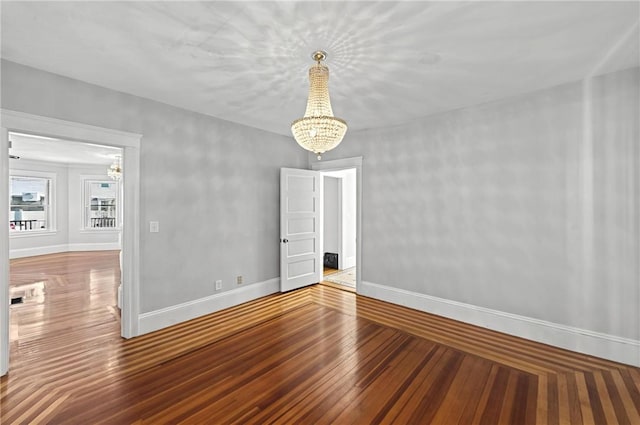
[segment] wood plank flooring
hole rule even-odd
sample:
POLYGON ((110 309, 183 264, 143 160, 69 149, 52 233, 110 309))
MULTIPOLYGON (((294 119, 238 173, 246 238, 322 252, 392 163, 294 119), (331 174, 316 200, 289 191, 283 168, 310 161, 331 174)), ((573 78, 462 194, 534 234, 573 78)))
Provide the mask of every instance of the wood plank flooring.
POLYGON ((270 296, 130 340, 119 338, 119 315, 115 305, 115 290, 119 274, 116 252, 58 254, 11 261, 11 291, 26 293, 25 304, 11 306, 11 347, 10 374, 1 379, 0 423, 5 424, 49 423, 54 424, 225 424, 230 423, 253 424, 365 424, 376 423, 425 424, 640 424, 640 369, 539 344, 378 301, 322 285, 270 296))

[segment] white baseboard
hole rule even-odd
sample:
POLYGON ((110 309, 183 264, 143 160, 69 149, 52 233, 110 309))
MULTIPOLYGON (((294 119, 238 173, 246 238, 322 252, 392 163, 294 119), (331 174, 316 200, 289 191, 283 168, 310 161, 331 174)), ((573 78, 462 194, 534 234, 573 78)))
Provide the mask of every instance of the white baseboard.
POLYGON ((280 289, 280 278, 274 278, 269 280, 240 287, 235 289, 210 296, 154 311, 140 314, 139 319, 139 335, 151 332, 227 308, 231 307, 268 295, 278 292, 280 289))
POLYGON ((358 293, 362 295, 460 321, 550 345, 639 367, 640 363, 640 341, 569 326, 481 307, 369 282, 362 281, 358 288, 358 293))
POLYGON ((10 249, 10 259, 22 258, 27 257, 57 253, 68 252, 87 251, 120 250, 120 245, 117 241, 112 243, 86 243, 64 244, 28 248, 14 249, 10 249))
POLYGON ((72 243, 68 245, 68 252, 87 251, 95 251, 118 250, 122 249, 119 242, 108 242, 106 243, 72 243))
POLYGON ((53 245, 38 247, 29 248, 13 249, 10 250, 10 259, 21 258, 40 255, 50 254, 64 252, 68 252, 68 244, 61 244, 59 245, 53 245))

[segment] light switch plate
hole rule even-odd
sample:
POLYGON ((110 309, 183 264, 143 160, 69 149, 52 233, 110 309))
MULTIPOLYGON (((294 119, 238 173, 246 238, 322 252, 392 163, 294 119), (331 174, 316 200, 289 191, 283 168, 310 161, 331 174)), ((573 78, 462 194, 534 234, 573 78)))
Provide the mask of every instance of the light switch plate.
POLYGON ((151 221, 149 222, 150 232, 154 233, 159 232, 159 222, 157 221, 151 221))

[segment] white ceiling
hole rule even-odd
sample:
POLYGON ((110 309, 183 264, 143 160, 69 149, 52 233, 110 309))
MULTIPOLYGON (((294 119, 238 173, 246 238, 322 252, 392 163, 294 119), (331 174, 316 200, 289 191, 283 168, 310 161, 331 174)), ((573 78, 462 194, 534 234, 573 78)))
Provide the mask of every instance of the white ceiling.
POLYGON ((391 126, 435 113, 502 98, 581 79, 593 72, 611 71, 638 65, 638 2, 357 2, 266 2, 197 2, 2 2, 2 57, 15 62, 273 132, 290 135, 290 122, 304 114, 308 84, 307 75, 311 52, 319 48, 326 50, 331 73, 330 88, 334 113, 347 121, 351 130, 391 126))
MULTIPOLYGON (((9 138, 11 142, 10 154, 25 159, 70 164, 109 165, 113 163, 118 155, 121 155, 121 149, 113 147, 77 142, 45 137, 14 133, 10 133, 9 138)), ((18 163, 12 163, 11 167, 19 167, 18 163)))

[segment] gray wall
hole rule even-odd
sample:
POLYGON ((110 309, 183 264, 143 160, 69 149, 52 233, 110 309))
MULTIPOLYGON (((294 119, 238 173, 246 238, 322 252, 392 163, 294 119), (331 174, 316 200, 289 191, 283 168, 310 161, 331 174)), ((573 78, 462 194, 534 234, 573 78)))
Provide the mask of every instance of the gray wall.
POLYGON ((640 335, 638 268, 639 212, 639 68, 632 69, 525 95, 433 116, 393 128, 348 133, 339 148, 322 156, 326 160, 363 155, 362 272, 365 281, 511 313, 638 340, 640 335))
MULTIPOLYGON (((323 159, 363 156, 363 280, 511 313, 640 340, 638 304, 640 297, 638 286, 639 147, 638 110, 639 72, 637 68, 593 79, 588 86, 578 82, 501 101, 437 115, 394 128, 348 133, 342 145, 323 159)), ((214 279, 223 279, 225 291, 234 286, 234 277, 241 273, 248 284, 278 276, 278 171, 281 166, 303 168, 308 158, 290 139, 3 61, 2 66, 2 108, 144 134, 141 155, 142 254, 141 295, 143 313, 212 294, 214 279), (148 220, 160 220, 159 234, 148 234, 148 220)))
POLYGON ((279 277, 279 167, 305 168, 307 161, 306 155, 291 138, 273 134, 63 77, 2 60, 2 108, 142 134, 141 155, 141 313, 212 295, 215 279, 223 279, 223 291, 235 288, 235 275, 243 275, 245 285, 279 277), (148 234, 149 220, 160 221, 160 233, 148 234))

